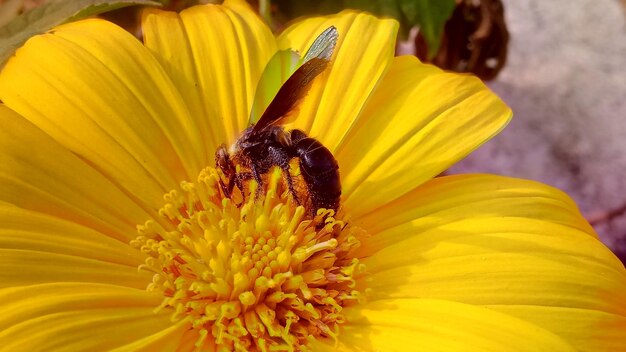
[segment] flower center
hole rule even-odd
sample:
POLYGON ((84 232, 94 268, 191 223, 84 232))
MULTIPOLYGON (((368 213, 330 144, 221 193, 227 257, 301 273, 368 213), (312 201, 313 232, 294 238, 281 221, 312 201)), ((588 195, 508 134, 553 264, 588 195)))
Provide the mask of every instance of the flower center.
POLYGON ((180 191, 172 191, 165 195, 166 205, 159 211, 160 221, 150 220, 138 227, 139 236, 130 243, 148 256, 140 269, 155 273, 147 290, 161 292, 165 298, 157 310, 172 309, 173 320, 188 319, 197 336, 196 347, 245 351, 304 350, 311 339, 336 338, 339 326, 343 321, 342 309, 360 299, 360 293, 354 290, 354 276, 365 269, 352 254, 359 245, 363 231, 336 218, 332 210, 320 209, 315 219, 308 218, 305 208, 296 204, 282 179, 282 171, 276 167, 267 177, 265 192, 255 197, 256 181, 250 181, 245 188, 245 201, 237 202, 225 197, 220 186, 220 175, 215 168, 206 168, 200 174, 196 183, 182 182, 180 191))

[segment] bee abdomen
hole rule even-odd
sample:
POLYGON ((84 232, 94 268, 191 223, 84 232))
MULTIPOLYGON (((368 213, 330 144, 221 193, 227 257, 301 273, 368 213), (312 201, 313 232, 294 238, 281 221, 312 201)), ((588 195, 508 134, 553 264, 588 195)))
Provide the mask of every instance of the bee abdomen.
POLYGON ((301 137, 296 140, 294 147, 299 160, 303 178, 306 182, 310 196, 311 202, 311 212, 314 213, 320 208, 330 209, 337 211, 340 201, 341 191, 341 187, 338 164, 331 152, 318 141, 310 137, 301 137))

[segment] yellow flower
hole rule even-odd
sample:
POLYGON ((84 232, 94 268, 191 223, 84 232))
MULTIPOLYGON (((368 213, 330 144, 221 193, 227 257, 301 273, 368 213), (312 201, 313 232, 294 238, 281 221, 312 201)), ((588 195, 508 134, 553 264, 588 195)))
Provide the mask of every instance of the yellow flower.
POLYGON ((486 175, 435 176, 497 133, 508 121, 511 111, 476 78, 447 73, 409 57, 393 57, 397 23, 354 12, 299 21, 275 38, 243 1, 227 1, 223 6, 211 5, 191 8, 177 14, 148 9, 143 16, 144 45, 111 23, 94 19, 68 24, 29 40, 6 65, 0 76, 0 183, 0 346, 6 350, 267 350, 467 350, 626 351, 626 270, 594 233, 567 195, 536 182, 486 175), (259 81, 268 62, 278 50, 292 48, 304 53, 319 33, 333 24, 340 36, 329 70, 315 81, 290 128, 301 128, 334 152, 340 168, 343 190, 340 211, 319 229, 294 202, 276 170, 267 175, 263 196, 238 203, 222 195, 214 163, 214 152, 221 143, 232 144, 247 125, 259 81))

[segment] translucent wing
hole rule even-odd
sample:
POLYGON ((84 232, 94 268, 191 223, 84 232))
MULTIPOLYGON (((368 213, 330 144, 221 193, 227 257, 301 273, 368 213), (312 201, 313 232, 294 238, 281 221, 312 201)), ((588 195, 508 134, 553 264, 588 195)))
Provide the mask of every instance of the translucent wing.
POLYGON ((259 131, 267 127, 276 123, 291 112, 306 95, 308 92, 314 79, 325 70, 329 63, 338 37, 338 33, 336 28, 331 26, 318 36, 304 57, 304 62, 289 78, 280 88, 276 95, 252 130, 259 131))
POLYGON ((332 26, 328 28, 318 36, 305 55, 303 62, 305 63, 314 58, 319 58, 329 60, 332 55, 335 46, 338 38, 338 32, 336 27, 332 26))

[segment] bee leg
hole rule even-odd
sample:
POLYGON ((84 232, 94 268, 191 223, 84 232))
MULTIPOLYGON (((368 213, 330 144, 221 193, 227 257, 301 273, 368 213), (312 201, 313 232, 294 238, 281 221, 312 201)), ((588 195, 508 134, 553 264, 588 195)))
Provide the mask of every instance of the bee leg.
POLYGON ((284 165, 280 165, 283 170, 283 175, 284 175, 287 182, 288 188, 294 200, 297 205, 301 205, 302 204, 299 199, 295 189, 293 179, 289 171, 289 165, 288 164, 284 165))
POLYGON ((233 178, 229 179, 228 185, 225 184, 221 178, 218 180, 220 187, 225 198, 231 198, 233 187, 234 189, 234 180, 233 178))
POLYGON ((256 180, 257 184, 257 188, 255 194, 255 199, 259 199, 261 195, 262 191, 261 190, 263 186, 263 182, 262 179, 261 174, 255 165, 253 164, 251 170, 252 168, 252 177, 256 180))
POLYGON ((243 180, 244 182, 247 178, 245 174, 249 174, 247 173, 240 173, 242 172, 235 174, 235 176, 231 179, 232 189, 236 186, 238 188, 243 192, 243 180))
POLYGON ((238 206, 238 207, 244 204, 245 202, 244 181, 246 181, 252 179, 253 177, 252 173, 248 172, 238 172, 240 173, 236 173, 229 183, 230 190, 234 189, 235 185, 241 192, 242 198, 242 202, 236 206, 238 206))
POLYGON ((215 154, 216 168, 222 171, 222 176, 219 177, 219 184, 221 189, 223 193, 226 198, 231 198, 232 194, 235 184, 236 170, 225 145, 223 144, 218 147, 215 154), (222 178, 223 175, 228 181, 228 185, 226 185, 222 178))
MULTIPOLYGON (((284 143, 282 146, 272 145, 268 147, 268 153, 272 162, 272 166, 277 166, 281 168, 283 172, 283 176, 286 180, 289 191, 297 205, 301 205, 300 201, 294 186, 294 182, 290 172, 290 167, 289 163, 292 158, 285 146, 284 143)), ((279 136, 285 137, 284 132, 279 136)))

